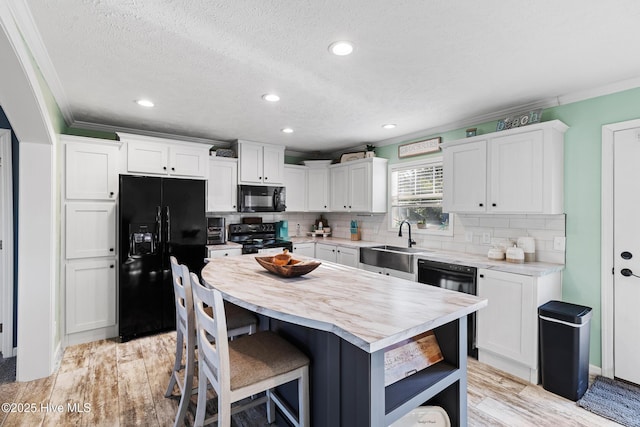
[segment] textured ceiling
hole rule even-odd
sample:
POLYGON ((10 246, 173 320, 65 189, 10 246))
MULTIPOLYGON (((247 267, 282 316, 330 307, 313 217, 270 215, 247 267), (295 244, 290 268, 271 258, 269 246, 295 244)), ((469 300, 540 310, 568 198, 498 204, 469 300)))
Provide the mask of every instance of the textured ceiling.
POLYGON ((370 0, 224 0, 27 0, 26 16, 32 15, 32 24, 22 16, 19 24, 69 124, 81 127, 99 125, 222 140, 244 139, 280 144, 297 151, 336 150, 368 142, 374 143, 479 117, 640 76, 640 55, 636 54, 640 33, 640 1, 540 0, 536 1, 370 0), (326 50, 330 42, 342 39, 353 41, 356 50, 348 57, 335 57, 326 50), (157 107, 146 110, 132 102, 143 97, 154 101, 157 107), (261 100, 262 93, 279 93, 281 102, 273 104, 261 100), (396 130, 381 129, 384 123, 397 123, 396 130), (292 135, 279 132, 284 126, 296 130, 292 135))

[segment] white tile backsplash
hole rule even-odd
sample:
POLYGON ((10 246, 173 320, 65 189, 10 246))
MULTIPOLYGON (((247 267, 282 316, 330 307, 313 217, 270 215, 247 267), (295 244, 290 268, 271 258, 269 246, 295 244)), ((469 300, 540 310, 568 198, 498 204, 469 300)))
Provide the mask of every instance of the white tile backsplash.
MULTIPOLYGON (((482 242, 482 233, 488 233, 495 244, 496 239, 511 239, 514 243, 520 236, 532 236, 535 240, 537 261, 565 264, 565 252, 553 250, 553 237, 566 236, 565 231, 566 218, 564 214, 556 215, 508 215, 486 214, 454 214, 454 236, 431 235, 416 233, 416 227, 412 226, 413 238, 421 248, 446 250, 474 254, 485 255, 491 246, 482 242), (472 242, 467 242, 465 232, 473 232, 472 242)), ((385 244, 403 246, 407 245, 408 232, 403 228, 403 237, 397 237, 397 231, 389 231, 387 215, 379 214, 322 213, 323 217, 331 228, 333 237, 350 238, 350 220, 357 220, 360 228, 362 240, 373 241, 385 244)), ((287 219, 290 236, 295 235, 297 223, 301 225, 301 235, 306 235, 321 214, 315 213, 226 214, 218 215, 209 213, 208 216, 224 216, 228 224, 241 222, 244 216, 261 216, 264 222, 273 222, 287 219)))

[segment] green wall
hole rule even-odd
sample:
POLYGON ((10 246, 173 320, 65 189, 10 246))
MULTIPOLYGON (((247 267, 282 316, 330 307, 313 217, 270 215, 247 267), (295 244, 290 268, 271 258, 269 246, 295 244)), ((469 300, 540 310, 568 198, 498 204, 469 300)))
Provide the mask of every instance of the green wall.
MULTIPOLYGON (((566 268, 563 274, 563 300, 592 307, 590 364, 601 367, 601 284, 600 279, 601 245, 601 138, 603 125, 640 118, 640 88, 620 92, 543 110, 542 121, 559 119, 570 127, 565 135, 564 204, 567 221, 566 226, 566 268)), ((404 161, 397 158, 398 144, 376 148, 377 155, 389 159, 389 164, 404 161)), ((426 135, 418 140, 439 136, 445 141, 460 139, 465 137, 465 129, 459 129, 436 135, 426 135)), ((476 126, 479 134, 495 132, 496 122, 490 122, 476 126)), ((405 160, 410 161, 442 154, 438 152, 429 155, 412 157, 405 160)))

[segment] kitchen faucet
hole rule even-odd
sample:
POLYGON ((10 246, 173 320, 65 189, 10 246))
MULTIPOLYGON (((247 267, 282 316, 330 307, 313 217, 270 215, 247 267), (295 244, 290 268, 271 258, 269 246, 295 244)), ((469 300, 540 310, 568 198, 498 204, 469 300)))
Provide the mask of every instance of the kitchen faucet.
POLYGON ((408 247, 411 248, 413 244, 414 245, 417 243, 412 239, 411 234, 411 223, 406 220, 404 220, 400 223, 398 237, 402 237, 402 227, 405 222, 408 226, 409 233, 408 242, 408 247))

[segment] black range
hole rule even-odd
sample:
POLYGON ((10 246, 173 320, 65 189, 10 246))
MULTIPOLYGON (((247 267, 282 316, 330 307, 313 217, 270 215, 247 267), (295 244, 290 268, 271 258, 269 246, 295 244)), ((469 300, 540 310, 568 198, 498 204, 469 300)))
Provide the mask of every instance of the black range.
POLYGON ((242 254, 246 254, 259 253, 259 249, 276 248, 285 248, 292 252, 293 248, 292 242, 280 239, 276 239, 276 223, 262 223, 258 224, 229 224, 229 241, 242 244, 242 254))

